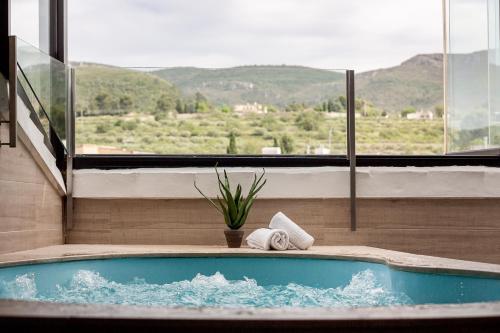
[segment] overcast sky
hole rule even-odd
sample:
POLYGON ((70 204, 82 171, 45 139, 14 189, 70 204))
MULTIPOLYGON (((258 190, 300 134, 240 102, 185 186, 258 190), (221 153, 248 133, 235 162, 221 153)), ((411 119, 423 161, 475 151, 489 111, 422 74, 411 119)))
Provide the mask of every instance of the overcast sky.
MULTIPOLYGON (((89 61, 124 66, 174 67, 178 66, 217 67, 258 64, 278 64, 301 65, 323 68, 350 68, 360 71, 396 65, 416 54, 442 52, 442 15, 441 0, 69 0, 69 53, 71 61, 89 61)), ((39 0, 13 0, 17 6, 39 0)))
POLYGON ((256 64, 277 64, 302 65, 324 68, 352 68, 358 70, 365 70, 396 65, 415 54, 442 52, 442 15, 441 0, 229 0, 69 0, 69 50, 71 59, 98 62, 124 66, 142 66, 165 67, 179 66, 222 67, 256 64))

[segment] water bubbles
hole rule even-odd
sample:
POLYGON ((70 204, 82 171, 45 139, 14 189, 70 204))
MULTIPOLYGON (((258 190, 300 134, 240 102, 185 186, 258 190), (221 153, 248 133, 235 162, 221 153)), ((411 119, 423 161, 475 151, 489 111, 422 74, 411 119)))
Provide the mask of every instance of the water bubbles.
POLYGON ((0 281, 0 298, 4 298, 20 300, 36 300, 37 293, 37 289, 35 280, 35 276, 33 273, 17 276, 14 280, 6 282, 4 281, 0 281))
POLYGON ((163 284, 157 284, 147 283, 144 279, 136 278, 128 283, 120 283, 108 280, 96 272, 85 270, 77 271, 68 283, 56 286, 55 291, 45 295, 37 293, 34 274, 18 276, 14 281, 0 283, 0 294, 3 298, 24 299, 32 299, 55 302, 77 303, 126 304, 134 305, 180 307, 272 308, 291 307, 357 307, 411 304, 411 300, 406 295, 392 292, 378 283, 375 274, 369 269, 354 275, 348 285, 335 288, 317 288, 291 283, 287 285, 259 286, 256 280, 248 278, 240 280, 227 280, 224 275, 218 272, 210 276, 199 274, 192 279, 163 284))

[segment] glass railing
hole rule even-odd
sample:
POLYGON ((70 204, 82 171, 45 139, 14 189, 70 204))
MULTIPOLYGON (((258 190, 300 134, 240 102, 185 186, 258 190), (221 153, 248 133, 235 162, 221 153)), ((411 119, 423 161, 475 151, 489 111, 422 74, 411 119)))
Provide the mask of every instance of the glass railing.
POLYGON ((37 48, 18 38, 18 47, 17 51, 18 61, 19 82, 22 88, 25 93, 25 97, 28 98, 44 129, 49 134, 51 129, 62 143, 66 144, 66 118, 69 108, 69 96, 68 92, 70 71, 68 66, 44 53, 37 48))
POLYGON ((447 103, 448 107, 447 122, 447 148, 449 153, 494 149, 500 147, 500 23, 500 6, 498 0, 478 0, 474 1, 458 0, 448 0, 448 21, 447 90, 447 103))
POLYGON ((76 150, 79 154, 148 154, 191 155, 346 155, 346 71, 321 69, 292 66, 246 66, 230 68, 207 69, 201 68, 122 68, 96 64, 81 63, 75 64, 76 82, 76 150))

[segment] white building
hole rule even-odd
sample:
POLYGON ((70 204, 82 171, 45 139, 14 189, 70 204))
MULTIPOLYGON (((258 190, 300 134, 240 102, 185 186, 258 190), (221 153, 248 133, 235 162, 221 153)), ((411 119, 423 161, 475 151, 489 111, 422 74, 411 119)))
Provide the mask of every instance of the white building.
POLYGON ((407 115, 407 119, 412 120, 433 120, 434 118, 434 113, 431 111, 424 111, 423 110, 413 113, 411 113, 407 115))
POLYGON ((279 147, 263 147, 261 151, 262 155, 281 155, 281 148, 279 147))
POLYGON ((314 155, 330 155, 331 152, 330 149, 326 148, 322 146, 319 147, 314 149, 314 155))
POLYGON ((239 113, 259 113, 264 114, 268 112, 267 107, 262 105, 255 102, 256 103, 250 104, 252 103, 234 105, 233 108, 234 112, 239 113))

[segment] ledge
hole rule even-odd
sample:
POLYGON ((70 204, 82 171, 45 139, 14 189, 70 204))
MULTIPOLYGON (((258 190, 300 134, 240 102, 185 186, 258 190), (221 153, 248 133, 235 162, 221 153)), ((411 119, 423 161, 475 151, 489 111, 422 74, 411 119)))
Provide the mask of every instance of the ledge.
MULTIPOLYGON (((357 194, 359 198, 500 198, 500 169, 487 167, 457 167, 363 167, 357 169, 357 194)), ((173 169, 85 170, 74 170, 74 198, 123 199, 127 198, 150 199, 193 199, 201 197, 193 186, 195 179, 199 186, 209 196, 215 197, 217 188, 216 177, 213 169, 203 168, 178 168, 173 169)), ((262 199, 341 198, 349 198, 349 169, 342 167, 315 167, 313 168, 266 168, 267 184, 258 196, 262 199)), ((262 172, 260 168, 226 168, 231 180, 242 184, 245 189, 250 183, 254 172, 262 172)))

